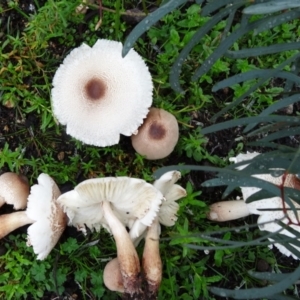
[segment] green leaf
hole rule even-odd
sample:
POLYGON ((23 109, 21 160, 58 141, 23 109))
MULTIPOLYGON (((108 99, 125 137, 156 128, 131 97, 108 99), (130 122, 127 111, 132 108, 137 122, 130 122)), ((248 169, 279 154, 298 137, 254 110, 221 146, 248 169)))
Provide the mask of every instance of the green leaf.
POLYGON ((258 56, 284 52, 284 51, 297 50, 300 48, 300 42, 291 42, 287 43, 283 43, 264 47, 258 47, 234 51, 228 50, 225 54, 226 57, 234 59, 238 59, 245 58, 253 56, 258 56))
POLYGON ((168 13, 172 11, 179 6, 185 3, 186 3, 187 0, 169 0, 169 1, 156 10, 152 13, 151 13, 145 18, 134 28, 126 39, 124 43, 123 49, 122 52, 122 56, 125 57, 136 41, 143 33, 150 29, 150 27, 158 21, 168 13))
POLYGON ((182 65, 183 65, 187 57, 192 50, 200 41, 207 33, 210 30, 219 22, 225 17, 233 11, 242 5, 238 4, 239 5, 230 6, 221 11, 208 21, 204 25, 198 29, 186 46, 185 46, 177 57, 176 60, 172 66, 170 73, 170 79, 169 79, 171 87, 177 92, 183 93, 183 89, 182 89, 179 81, 179 77, 181 72, 182 65))
POLYGON ((275 1, 271 1, 264 3, 256 4, 249 6, 243 10, 244 15, 245 14, 258 14, 256 15, 263 14, 267 14, 284 10, 292 8, 295 8, 300 7, 300 0, 277 0, 275 1))
MULTIPOLYGON (((270 78, 273 77, 272 74, 273 70, 271 69, 262 69, 258 70, 253 70, 235 75, 228 78, 219 82, 213 86, 212 91, 215 92, 226 87, 229 87, 235 84, 249 80, 252 80, 258 78, 266 77, 270 78)), ((296 75, 289 72, 284 71, 280 71, 276 73, 276 78, 282 78, 290 80, 294 82, 295 83, 300 84, 300 77, 296 75)))
POLYGON ((247 4, 248 1, 246 0, 224 0, 220 1, 216 0, 218 1, 209 1, 202 10, 201 13, 202 16, 206 16, 211 14, 213 12, 220 9, 221 7, 229 5, 233 5, 237 4, 242 5, 247 4))
MULTIPOLYGON (((260 116, 266 116, 273 112, 274 112, 284 107, 286 107, 290 105, 300 101, 300 94, 298 94, 285 98, 281 99, 268 107, 263 111, 258 115, 260 116)), ((251 130, 257 125, 255 122, 254 124, 250 124, 245 128, 243 132, 245 133, 251 130)))
POLYGON ((291 21, 291 19, 300 17, 300 11, 290 11, 283 13, 279 16, 271 16, 255 21, 239 28, 222 41, 218 48, 214 50, 214 51, 202 64, 195 72, 196 73, 192 76, 192 80, 195 81, 201 76, 206 73, 217 60, 226 52, 229 47, 233 45, 234 42, 248 32, 257 28, 263 27, 265 30, 270 29, 278 24, 285 23, 283 22, 291 21))
POLYGON ((299 267, 292 273, 290 273, 286 275, 285 279, 271 286, 260 288, 250 288, 246 290, 236 290, 224 289, 215 287, 209 288, 212 293, 223 297, 231 297, 235 299, 261 299, 265 297, 270 297, 270 295, 273 295, 278 293, 288 288, 295 282, 299 279, 300 275, 300 267, 299 267))
POLYGON ((300 117, 294 117, 278 116, 274 115, 272 116, 266 116, 248 117, 227 121, 207 127, 201 130, 202 135, 203 134, 207 134, 212 133, 226 129, 238 126, 247 125, 252 123, 267 122, 284 122, 287 124, 294 124, 292 125, 300 124, 300 117))

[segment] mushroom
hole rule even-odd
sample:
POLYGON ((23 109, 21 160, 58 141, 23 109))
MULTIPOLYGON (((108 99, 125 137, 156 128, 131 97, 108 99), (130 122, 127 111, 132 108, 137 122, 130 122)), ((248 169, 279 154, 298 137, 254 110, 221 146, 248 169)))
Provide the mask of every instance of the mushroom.
MULTIPOLYGON (((210 206, 210 210, 207 215, 208 219, 219 222, 232 220, 247 216, 251 214, 255 214, 260 215, 257 222, 261 230, 273 232, 280 231, 280 234, 286 235, 290 237, 295 237, 295 235, 280 226, 276 221, 279 220, 294 229, 300 232, 299 221, 300 215, 295 215, 291 207, 280 197, 272 197, 247 203, 246 200, 252 195, 262 189, 255 187, 240 187, 243 195, 243 200, 222 201, 215 203, 210 206)), ((260 178, 276 185, 280 185, 284 182, 284 186, 300 190, 300 181, 295 174, 286 174, 283 176, 274 177, 270 174, 254 174, 253 177, 260 178)), ((236 163, 251 159, 260 153, 256 153, 239 154, 237 157, 230 159, 236 163)), ((295 258, 299 259, 281 244, 275 243, 273 244, 284 254, 288 256, 291 255, 295 258)), ((296 210, 300 210, 300 205, 291 199, 293 205, 296 210)), ((242 165, 238 167, 239 171, 248 165, 242 165)), ((299 250, 300 248, 293 245, 292 246, 299 250)), ((270 238, 269 240, 273 242, 274 240, 270 238)))
POLYGON ((66 216, 61 208, 56 201, 57 198, 60 194, 58 187, 50 176, 46 174, 40 174, 38 178, 38 184, 32 186, 28 198, 27 211, 17 212, 0 216, 1 227, 0 234, 0 238, 1 238, 18 228, 28 224, 32 224, 28 229, 27 246, 33 246, 34 253, 38 255, 37 259, 43 260, 50 252, 57 242, 65 228, 67 221, 66 216))
MULTIPOLYGON (((179 206, 176 201, 186 196, 186 190, 179 185, 175 184, 181 177, 180 171, 169 171, 163 175, 153 183, 153 186, 163 194, 164 198, 162 202, 158 213, 158 217, 159 223, 168 227, 173 226, 177 220, 177 216, 176 216, 179 206)), ((139 228, 133 233, 131 228, 130 235, 136 247, 142 239, 145 238, 147 226, 140 224, 139 228)))
POLYGON ((132 241, 125 227, 126 226, 133 228, 134 232, 139 230, 140 226, 150 226, 155 217, 164 196, 151 185, 140 179, 125 177, 105 177, 85 180, 75 187, 75 189, 60 196, 58 201, 64 208, 70 220, 69 224, 75 226, 84 232, 86 226, 93 230, 98 230, 102 227, 106 228, 113 236, 115 240, 117 249, 117 255, 124 286, 124 294, 132 295, 140 295, 140 265, 138 256, 132 241))
POLYGON ((161 283, 162 277, 162 261, 160 255, 159 247, 160 227, 159 220, 157 216, 149 228, 148 226, 145 240, 145 244, 143 253, 142 264, 143 276, 145 287, 145 295, 147 295, 148 299, 156 299, 158 292, 159 287, 161 283))
POLYGON ((131 136, 132 143, 133 147, 139 154, 144 155, 146 159, 152 160, 165 158, 172 152, 178 141, 179 136, 179 132, 178 123, 175 117, 171 114, 165 110, 152 107, 149 112, 144 122, 138 130, 138 133, 131 136))
POLYGON ((122 293, 124 293, 124 288, 122 275, 120 271, 119 263, 118 258, 113 258, 115 259, 110 260, 106 265, 103 272, 103 281, 105 285, 108 289, 112 291, 116 291, 122 293))
POLYGON ((20 175, 11 172, 7 172, 0 176, 0 207, 5 203, 15 206, 12 207, 17 210, 26 208, 27 203, 27 198, 29 194, 30 187, 27 179, 24 175, 20 175))
POLYGON ((166 226, 173 226, 177 219, 176 213, 180 207, 176 201, 186 196, 186 190, 177 184, 175 184, 181 176, 180 172, 176 171, 171 171, 164 174, 157 180, 152 185, 159 190, 164 195, 165 199, 162 203, 158 214, 150 226, 141 234, 139 238, 135 240, 135 245, 139 242, 141 238, 145 236, 145 243, 142 262, 143 275, 145 283, 145 294, 151 299, 156 298, 162 277, 162 263, 159 250, 159 240, 161 229, 160 223, 166 226))
POLYGON ((67 133, 84 143, 97 146, 107 146, 117 144, 120 138, 120 134, 131 136, 143 122, 152 103, 152 94, 153 86, 151 76, 147 66, 139 54, 132 49, 123 59, 122 54, 122 43, 103 39, 99 39, 92 48, 85 44, 72 50, 57 70, 53 79, 53 88, 51 93, 53 113, 60 123, 66 126, 67 133))

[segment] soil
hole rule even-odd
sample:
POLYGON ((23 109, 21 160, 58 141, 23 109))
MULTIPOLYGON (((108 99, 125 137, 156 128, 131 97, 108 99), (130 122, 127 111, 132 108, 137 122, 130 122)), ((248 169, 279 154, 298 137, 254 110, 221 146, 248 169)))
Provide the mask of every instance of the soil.
MULTIPOLYGON (((40 134, 39 129, 39 120, 37 116, 30 114, 23 116, 17 108, 8 108, 0 105, 0 149, 3 149, 4 145, 8 144, 10 149, 15 149, 26 140, 32 140, 32 129, 35 135, 40 134)), ((237 143, 236 138, 243 136, 242 127, 237 127, 212 134, 208 136, 209 141, 207 147, 208 151, 221 157, 226 157, 230 151, 236 149, 237 143)), ((215 177, 214 173, 204 172, 190 172, 189 179, 193 185, 195 190, 202 190, 202 199, 210 203, 221 198, 224 188, 204 188, 200 185, 205 181, 215 177)), ((80 289, 74 281, 74 277, 70 276, 65 284, 65 290, 64 295, 59 296, 55 293, 46 293, 41 300, 59 299, 63 300, 79 300, 83 299, 80 289)), ((25 25, 25 21, 21 14, 13 10, 8 10, 0 16, 0 41, 2 36, 5 35, 5 25, 9 19, 15 24, 15 30, 23 31, 25 25)), ((274 250, 281 272, 289 272, 299 266, 298 262, 282 255, 275 248, 274 250)), ((70 143, 67 135, 62 135, 56 147, 57 154, 75 151, 74 144, 70 143)), ((207 113, 196 112, 192 121, 202 123, 206 126, 210 125, 210 119, 214 112, 207 113)), ((19 0, 21 9, 26 13, 30 13, 36 1, 42 6, 45 1, 39 0, 31 1, 29 0, 19 0)), ((40 157, 42 154, 33 142, 28 144, 25 155, 28 157, 33 156, 40 157)), ((240 284, 236 277, 227 278, 226 284, 221 282, 219 287, 225 287, 229 289, 233 289, 240 284)), ((259 259, 256 263, 256 271, 270 271, 271 267, 266 261, 259 259)), ((296 136, 294 139, 287 138, 282 141, 285 145, 289 145, 295 147, 299 147, 299 140, 296 136)), ((62 239, 63 240, 70 236, 78 238, 78 232, 74 229, 67 228, 62 239)), ((133 151, 132 147, 128 139, 121 140, 122 147, 129 151, 133 151)), ((228 91, 223 90, 215 94, 216 98, 223 99, 228 97, 228 91)), ((176 154, 172 154, 169 160, 169 164, 178 164, 178 158, 176 154)), ((0 210, 0 214, 3 214, 12 212, 11 207, 3 206, 0 210)), ((52 44, 50 50, 56 51, 60 54, 66 50, 52 44)), ((198 164, 194 160, 187 158, 183 161, 181 156, 180 162, 187 164, 198 164)), ((68 183, 60 187, 64 192, 73 188, 72 184, 68 183)), ((80 170, 75 181, 79 182, 84 179, 80 170)), ((131 25, 135 25, 138 20, 130 18, 126 21, 131 25)), ((13 234, 26 233, 26 227, 18 230, 13 234)), ((9 171, 5 164, 1 169, 1 173, 9 171)), ((3 246, 0 242, 0 256, 5 250, 3 246)), ((257 151, 261 150, 251 147, 243 150, 257 151)), ((24 174, 31 172, 29 168, 22 170, 24 174)), ((230 226, 240 225, 244 223, 234 222, 230 226)), ((209 161, 205 161, 201 164, 211 165, 209 161)), ((225 273, 226 270, 219 269, 219 273, 225 273)), ((294 110, 299 110, 298 105, 295 105, 294 110)), ((84 30, 79 24, 78 30, 84 30)), ((262 285, 267 285, 269 282, 263 282, 262 285)), ((223 300, 225 298, 215 297, 217 299, 223 300)), ((300 285, 298 285, 298 291, 300 294, 300 285)), ((134 9, 131 5, 128 9, 134 9)), ((211 275, 208 270, 207 276, 211 275)), ((139 7, 137 9, 143 9, 139 7)))

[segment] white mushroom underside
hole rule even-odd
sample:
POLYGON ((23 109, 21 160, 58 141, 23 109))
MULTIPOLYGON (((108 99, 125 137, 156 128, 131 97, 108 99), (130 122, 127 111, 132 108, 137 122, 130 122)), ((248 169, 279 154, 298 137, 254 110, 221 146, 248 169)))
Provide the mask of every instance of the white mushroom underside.
POLYGON ((71 224, 76 227, 81 228, 84 224, 91 229, 100 230, 101 226, 108 228, 107 224, 101 211, 101 204, 104 200, 109 202, 114 213, 125 226, 138 228, 140 223, 147 226, 151 224, 157 213, 161 204, 163 198, 162 194, 151 185, 140 179, 125 177, 107 177, 105 178, 98 178, 86 180, 75 187, 75 189, 60 196, 58 201, 63 207, 69 218, 71 224))
POLYGON ((53 197, 57 197, 59 194, 59 190, 51 177, 46 174, 40 174, 38 178, 38 184, 31 187, 31 191, 28 200, 28 206, 26 212, 28 217, 35 221, 28 229, 28 237, 27 242, 28 246, 32 246, 34 251, 38 255, 37 259, 43 260, 50 252, 57 242, 65 228, 64 219, 64 214, 62 208, 60 208, 58 204, 52 201, 53 197), (53 185, 55 185, 55 190, 53 190, 53 185))
POLYGON ((153 87, 152 83, 151 76, 145 63, 139 55, 132 49, 123 59, 121 55, 122 44, 119 42, 104 40, 98 40, 95 45, 91 48, 85 44, 73 50, 66 58, 55 74, 53 81, 52 98, 52 103, 54 114, 60 123, 67 126, 67 133, 85 143, 97 146, 106 146, 115 144, 119 142, 120 134, 128 136, 132 135, 142 123, 147 114, 152 102, 152 91, 153 87), (84 87, 89 80, 95 78, 105 82, 107 87, 105 94, 105 98, 95 101, 87 101, 84 97, 84 87))

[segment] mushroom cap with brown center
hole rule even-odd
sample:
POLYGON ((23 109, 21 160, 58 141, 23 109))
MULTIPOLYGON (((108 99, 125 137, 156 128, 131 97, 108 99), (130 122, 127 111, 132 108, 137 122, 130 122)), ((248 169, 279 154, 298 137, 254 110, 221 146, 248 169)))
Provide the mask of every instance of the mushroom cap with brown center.
POLYGON ((131 136, 132 144, 134 148, 139 154, 144 155, 147 159, 152 160, 165 158, 167 156, 172 152, 178 141, 179 136, 179 132, 178 123, 175 117, 171 114, 165 110, 151 107, 149 112, 143 124, 138 130, 137 134, 131 136))
POLYGON ((27 204, 27 198, 29 194, 30 188, 27 178, 23 175, 19 175, 15 173, 11 172, 7 172, 0 176, 0 206, 5 203, 12 205, 14 205, 14 209, 18 210, 19 209, 24 209, 27 204))
POLYGON ((151 76, 147 66, 139 54, 132 49, 123 59, 122 54, 122 44, 119 42, 99 39, 92 48, 85 44, 72 50, 55 73, 53 80, 53 88, 51 93, 53 113, 60 123, 66 126, 67 133, 84 143, 99 146, 106 146, 113 145, 119 142, 120 134, 131 136, 142 123, 152 102, 152 94, 153 86, 151 76))

